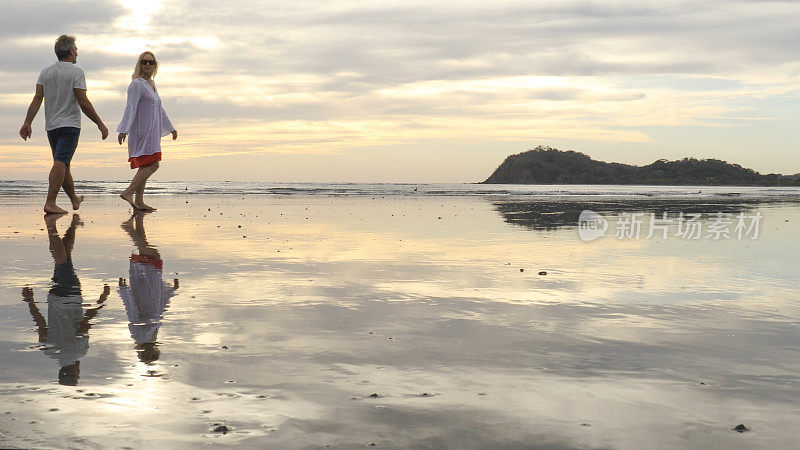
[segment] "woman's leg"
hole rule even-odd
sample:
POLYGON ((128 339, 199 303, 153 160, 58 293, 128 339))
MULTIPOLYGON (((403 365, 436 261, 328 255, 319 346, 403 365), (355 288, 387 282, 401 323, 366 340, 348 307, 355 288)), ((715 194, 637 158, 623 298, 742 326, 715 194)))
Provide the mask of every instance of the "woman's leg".
POLYGON ((159 165, 158 160, 150 165, 139 167, 130 184, 120 195, 120 197, 127 201, 134 209, 138 209, 155 210, 143 203, 143 194, 147 179, 158 169, 159 165))
POLYGON ((157 209, 152 207, 145 204, 143 200, 143 196, 147 181, 152 174, 159 168, 159 163, 160 162, 156 161, 144 168, 149 169, 146 175, 142 180, 135 191, 135 204, 142 210, 149 211, 153 211, 157 209))

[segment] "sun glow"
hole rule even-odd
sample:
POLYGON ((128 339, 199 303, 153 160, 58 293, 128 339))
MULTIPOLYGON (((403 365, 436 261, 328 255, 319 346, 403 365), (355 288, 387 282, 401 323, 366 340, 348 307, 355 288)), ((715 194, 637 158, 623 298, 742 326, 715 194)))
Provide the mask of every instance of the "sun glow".
POLYGON ((131 11, 129 15, 124 16, 118 20, 117 24, 120 28, 132 31, 143 31, 149 29, 151 17, 160 11, 164 0, 119 0, 123 7, 131 11))

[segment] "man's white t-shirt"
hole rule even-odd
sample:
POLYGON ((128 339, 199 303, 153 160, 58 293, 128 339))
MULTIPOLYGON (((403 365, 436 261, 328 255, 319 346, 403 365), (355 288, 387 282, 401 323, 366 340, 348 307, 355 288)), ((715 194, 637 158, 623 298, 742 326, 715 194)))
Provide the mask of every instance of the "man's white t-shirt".
POLYGON ((66 61, 59 61, 54 64, 43 69, 36 84, 42 85, 44 91, 45 113, 46 122, 44 130, 48 131, 63 127, 81 127, 81 111, 74 93, 75 88, 86 90, 85 76, 82 70, 74 64, 66 61))
POLYGON ((42 349, 45 354, 58 361, 61 367, 71 365, 87 354, 89 346, 87 334, 78 334, 85 312, 82 306, 83 300, 82 296, 78 294, 67 296, 61 296, 50 293, 48 297, 48 327, 47 342, 49 346, 42 349))

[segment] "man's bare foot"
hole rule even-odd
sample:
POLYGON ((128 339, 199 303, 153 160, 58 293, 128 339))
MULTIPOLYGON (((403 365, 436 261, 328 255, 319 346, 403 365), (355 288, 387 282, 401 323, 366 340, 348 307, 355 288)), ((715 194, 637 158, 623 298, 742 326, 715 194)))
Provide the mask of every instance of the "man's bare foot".
POLYGON ((61 208, 54 204, 50 205, 46 204, 43 209, 46 214, 67 214, 67 211, 61 208))
POLYGON ((139 209, 133 200, 133 195, 130 193, 123 192, 120 194, 120 198, 121 198, 129 203, 134 209, 135 210, 139 209))
POLYGON ((45 214, 66 214, 67 212, 68 211, 62 209, 55 205, 44 205, 44 210, 45 214))
POLYGON ((137 208, 141 211, 150 212, 155 211, 158 209, 142 203, 139 204, 134 206, 137 208))
POLYGON ((71 227, 83 226, 84 222, 80 219, 80 216, 76 213, 74 213, 72 217, 71 227))
POLYGON ((44 215, 44 220, 49 231, 54 231, 56 224, 57 220, 65 216, 62 214, 48 213, 44 215))
POLYGON ((80 196, 75 196, 77 197, 73 200, 71 200, 72 202, 72 206, 73 210, 78 210, 80 206, 80 205, 84 200, 84 196, 82 195, 80 196))

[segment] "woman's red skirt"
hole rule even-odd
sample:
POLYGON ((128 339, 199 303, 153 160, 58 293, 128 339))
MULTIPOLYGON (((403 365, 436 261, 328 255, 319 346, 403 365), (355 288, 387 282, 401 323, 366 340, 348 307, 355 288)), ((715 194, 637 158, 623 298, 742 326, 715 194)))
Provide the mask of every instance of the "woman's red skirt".
POLYGON ((161 152, 157 152, 152 154, 129 158, 131 169, 147 166, 157 161, 161 161, 161 152))

